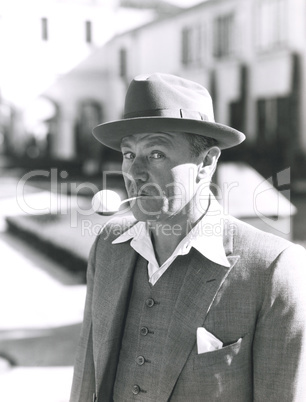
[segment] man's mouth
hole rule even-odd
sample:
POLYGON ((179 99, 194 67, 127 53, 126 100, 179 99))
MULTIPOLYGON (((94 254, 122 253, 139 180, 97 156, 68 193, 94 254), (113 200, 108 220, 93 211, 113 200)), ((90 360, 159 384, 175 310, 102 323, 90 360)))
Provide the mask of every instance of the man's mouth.
POLYGON ((135 197, 145 197, 156 196, 156 194, 152 194, 151 192, 146 192, 148 191, 133 189, 134 188, 130 189, 129 194, 130 192, 130 196, 135 197))
POLYGON ((158 199, 163 198, 163 195, 161 194, 155 194, 148 192, 143 191, 135 192, 137 191, 133 191, 129 194, 131 194, 131 197, 135 197, 148 198, 158 199))
POLYGON ((138 193, 138 196, 143 197, 150 197, 151 195, 151 197, 155 195, 145 192, 142 191, 138 193))

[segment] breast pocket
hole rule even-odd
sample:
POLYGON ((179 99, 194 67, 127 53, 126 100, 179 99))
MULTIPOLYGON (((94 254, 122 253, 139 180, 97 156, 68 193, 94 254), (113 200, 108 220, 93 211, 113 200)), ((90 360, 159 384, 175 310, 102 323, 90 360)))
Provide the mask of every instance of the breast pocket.
POLYGON ((207 402, 226 402, 230 401, 241 402, 248 402, 252 401, 252 356, 251 351, 252 337, 248 334, 233 343, 217 350, 201 354, 197 354, 197 346, 193 349, 176 384, 171 401, 180 402, 185 400, 207 402), (183 399, 180 395, 188 395, 188 399, 183 399))
POLYGON ((246 334, 235 342, 220 349, 214 351, 208 352, 201 354, 193 354, 192 361, 189 362, 191 367, 193 371, 198 370, 206 371, 212 372, 212 371, 216 372, 225 371, 229 369, 232 370, 238 369, 245 366, 249 364, 251 359, 251 350, 250 335, 246 334))

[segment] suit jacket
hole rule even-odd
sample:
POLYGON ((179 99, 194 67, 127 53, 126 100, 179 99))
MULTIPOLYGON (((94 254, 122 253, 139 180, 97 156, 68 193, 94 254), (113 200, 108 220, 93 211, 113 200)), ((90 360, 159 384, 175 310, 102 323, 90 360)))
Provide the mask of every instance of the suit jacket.
MULTIPOLYGON (((190 259, 188 269, 169 327, 163 363, 161 367, 156 401, 230 401, 241 402, 254 401, 285 402, 306 400, 306 254, 304 248, 273 235, 258 230, 229 216, 224 225, 224 247, 231 266, 227 268, 210 261, 198 253, 193 253, 194 257, 190 259), (196 338, 197 328, 203 326, 223 342, 222 349, 197 355, 196 338)), ((115 245, 110 243, 124 231, 122 223, 112 219, 97 238, 91 250, 87 274, 88 286, 83 325, 76 359, 71 397, 71 402, 112 401, 112 388, 115 376, 130 286, 136 255, 129 242, 115 245)), ((136 222, 132 218, 128 225, 136 222)))

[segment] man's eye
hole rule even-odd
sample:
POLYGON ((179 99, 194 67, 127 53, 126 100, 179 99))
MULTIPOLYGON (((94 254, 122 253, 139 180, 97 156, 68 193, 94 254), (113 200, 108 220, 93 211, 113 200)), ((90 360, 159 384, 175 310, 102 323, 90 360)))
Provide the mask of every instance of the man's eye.
POLYGON ((124 159, 133 160, 135 156, 132 152, 125 152, 123 155, 124 159))
POLYGON ((160 159, 164 157, 164 154, 158 151, 155 151, 150 154, 150 158, 155 159, 160 159))

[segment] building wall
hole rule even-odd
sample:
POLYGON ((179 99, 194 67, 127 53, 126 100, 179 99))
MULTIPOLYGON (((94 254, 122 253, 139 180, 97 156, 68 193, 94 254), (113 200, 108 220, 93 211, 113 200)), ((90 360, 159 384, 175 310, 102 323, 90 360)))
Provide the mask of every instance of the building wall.
MULTIPOLYGON (((266 139, 269 146, 283 145, 284 133, 278 133, 278 125, 282 125, 285 117, 279 116, 287 102, 291 109, 298 96, 299 107, 302 111, 306 102, 303 89, 298 94, 292 81, 299 79, 298 86, 304 85, 302 73, 298 78, 295 69, 295 54, 304 63, 305 46, 305 3, 299 0, 216 0, 210 0, 165 20, 161 20, 116 38, 107 45, 108 63, 111 68, 114 82, 118 63, 116 56, 121 48, 125 48, 127 55, 125 82, 130 81, 134 75, 159 71, 177 74, 200 82, 214 93, 216 119, 222 123, 229 124, 233 121, 232 111, 235 106, 243 103, 245 116, 241 122, 247 135, 247 145, 256 147, 259 140, 263 146, 266 139), (265 110, 264 114, 266 135, 258 136, 263 128, 259 123, 258 108, 262 108, 263 103, 265 110), (274 114, 269 114, 270 107, 274 108, 274 114), (242 82, 242 70, 246 81, 242 82), (183 40, 186 46, 183 52, 183 40)), ((297 123, 293 128, 296 132, 288 146, 292 148, 301 148, 306 152, 306 136, 303 128, 306 124, 306 115, 295 110, 291 110, 287 115, 287 136, 292 136, 291 120, 297 119, 297 123)), ((118 96, 117 103, 123 104, 123 95, 118 96)), ((303 63, 300 72, 306 71, 303 63)), ((123 80, 118 75, 117 80, 123 80)))
MULTIPOLYGON (((86 99, 93 99, 99 103, 103 111, 102 121, 115 120, 122 116, 125 93, 129 82, 135 75, 159 71, 177 74, 201 83, 210 90, 214 100, 216 121, 226 124, 235 124, 247 134, 247 145, 256 149, 258 143, 263 146, 267 144, 275 149, 278 141, 284 141, 284 130, 280 127, 286 119, 288 135, 294 134, 295 148, 306 152, 306 114, 301 112, 306 107, 305 74, 306 3, 302 0, 209 0, 173 16, 161 19, 114 37, 115 27, 109 28, 113 15, 104 7, 96 8, 80 2, 76 9, 80 10, 72 16, 71 1, 60 1, 49 15, 54 17, 54 24, 58 24, 58 36, 50 33, 50 43, 37 43, 41 58, 39 68, 46 68, 53 58, 57 60, 55 75, 61 74, 54 82, 54 70, 44 93, 58 104, 62 112, 60 128, 54 149, 54 156, 69 158, 76 157, 74 126, 79 103, 86 99), (102 29, 94 35, 96 42, 92 45, 81 44, 84 19, 93 18, 94 24, 102 29), (52 48, 51 37, 61 47, 53 46, 57 54, 47 52, 52 48), (66 62, 66 56, 74 66, 71 72, 66 62), (93 53, 91 48, 100 44, 93 53), (55 15, 60 19, 55 23, 55 15), (70 58, 75 52, 78 56, 70 58), (80 64, 76 60, 80 55, 80 64)), ((289 144, 290 158, 295 153, 293 147, 289 144)), ((35 22, 31 21, 37 35, 37 17, 35 22)), ((38 7, 37 15, 42 16, 42 10, 38 7)), ((24 80, 30 87, 31 80, 24 80)))
MULTIPOLYGON (((97 47, 101 46, 114 36, 115 31, 114 16, 119 0, 47 0, 43 1, 37 0, 2 0, 0 12, 0 52, 1 56, 0 71, 0 101, 10 105, 14 112, 16 122, 23 121, 32 102, 42 94, 46 94, 47 90, 71 72, 75 67, 89 56, 97 47)), ((50 100, 66 105, 60 117, 59 126, 60 136, 53 141, 52 152, 53 156, 61 158, 70 158, 74 156, 73 134, 70 129, 73 125, 72 120, 76 114, 71 110, 71 105, 66 106, 67 97, 74 103, 75 94, 73 88, 79 85, 79 81, 69 88, 70 98, 63 89, 59 97, 50 100)), ((30 128, 18 123, 14 125, 14 130, 10 134, 9 138, 12 150, 18 154, 22 153, 27 142, 31 136, 30 128)))

